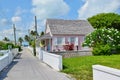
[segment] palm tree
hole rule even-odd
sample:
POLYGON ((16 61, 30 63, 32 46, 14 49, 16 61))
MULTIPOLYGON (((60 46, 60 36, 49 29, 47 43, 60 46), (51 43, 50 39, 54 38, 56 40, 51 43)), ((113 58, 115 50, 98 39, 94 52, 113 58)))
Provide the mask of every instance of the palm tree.
POLYGON ((29 33, 33 36, 37 35, 36 34, 36 31, 33 31, 33 30, 29 33))
POLYGON ((6 41, 11 41, 6 37, 5 36, 3 40, 6 41))
POLYGON ((23 41, 22 37, 19 37, 18 42, 19 40, 20 44, 21 46, 23 41))
POLYGON ((31 31, 30 33, 32 37, 33 41, 33 46, 34 44, 33 48, 34 56, 36 56, 36 42, 35 37, 37 36, 36 33, 37 35, 36 31, 31 31))
POLYGON ((27 40, 29 42, 30 41, 30 37, 27 35, 26 34, 24 38, 26 42, 27 40))
POLYGON ((40 34, 40 36, 44 35, 44 34, 43 30, 40 34))

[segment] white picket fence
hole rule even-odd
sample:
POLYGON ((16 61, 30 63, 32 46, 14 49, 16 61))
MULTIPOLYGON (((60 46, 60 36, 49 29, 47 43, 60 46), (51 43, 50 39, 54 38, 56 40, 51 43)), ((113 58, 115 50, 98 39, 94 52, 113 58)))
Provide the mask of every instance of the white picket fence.
POLYGON ((120 70, 108 67, 99 65, 93 65, 93 80, 120 80, 120 70))
POLYGON ((11 63, 13 59, 17 54, 18 53, 18 49, 17 48, 15 49, 10 50, 12 51, 8 51, 1 57, 0 58, 0 71, 4 69, 5 67, 11 63))
MULTIPOLYGON (((60 55, 53 54, 46 51, 41 50, 40 46, 39 48, 38 46, 36 49, 37 54, 36 55, 39 59, 50 66, 54 69, 58 71, 62 70, 62 56, 60 55)), ((27 47, 31 50, 33 50, 31 47, 27 47)), ((32 52, 33 52, 34 51, 32 51, 32 52)))

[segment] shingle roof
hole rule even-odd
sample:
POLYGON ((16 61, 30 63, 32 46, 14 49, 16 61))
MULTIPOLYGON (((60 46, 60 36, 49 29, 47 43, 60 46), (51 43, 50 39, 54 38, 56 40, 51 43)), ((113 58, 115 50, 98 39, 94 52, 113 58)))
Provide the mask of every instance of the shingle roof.
POLYGON ((50 33, 46 33, 48 34, 45 34, 39 38, 42 40, 43 39, 47 39, 51 38, 51 37, 50 33))
POLYGON ((82 20, 69 20, 55 19, 47 19, 47 25, 49 25, 50 29, 52 34, 84 34, 84 35, 88 34, 94 30, 93 28, 88 21, 82 20))

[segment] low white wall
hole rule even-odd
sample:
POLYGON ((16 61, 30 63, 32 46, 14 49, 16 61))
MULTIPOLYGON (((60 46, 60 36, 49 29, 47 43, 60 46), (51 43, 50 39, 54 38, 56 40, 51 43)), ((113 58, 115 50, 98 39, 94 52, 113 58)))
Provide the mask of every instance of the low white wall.
POLYGON ((39 47, 36 47, 36 56, 39 57, 40 49, 39 47))
POLYGON ((30 46, 28 46, 28 48, 33 54, 33 48, 30 46))
POLYGON ((14 49, 10 51, 6 51, 8 52, 6 53, 1 57, 0 58, 0 71, 4 69, 6 66, 10 64, 15 56, 15 54, 16 56, 18 52, 18 48, 14 49))
POLYGON ((120 80, 120 70, 108 67, 99 65, 93 65, 93 80, 120 80))
POLYGON ((0 57, 0 71, 8 65, 9 61, 8 54, 3 55, 5 56, 0 57))
MULTIPOLYGON (((57 55, 52 53, 49 53, 45 51, 41 50, 41 48, 40 47, 36 47, 37 56, 36 54, 36 56, 42 61, 50 66, 54 69, 59 71, 62 70, 62 56, 61 55, 57 55)), ((28 47, 28 50, 29 48, 32 53, 33 51, 34 50, 30 48, 32 47, 28 47)))
POLYGON ((12 49, 11 51, 14 57, 18 54, 19 50, 18 52, 18 48, 14 48, 16 49, 12 49))
POLYGON ((59 71, 62 70, 62 56, 60 55, 58 55, 46 52, 47 51, 41 51, 43 55, 43 62, 47 63, 48 65, 55 69, 59 71))
POLYGON ((13 58, 12 52, 9 52, 4 55, 5 56, 0 57, 0 71, 3 69, 12 62, 13 58))

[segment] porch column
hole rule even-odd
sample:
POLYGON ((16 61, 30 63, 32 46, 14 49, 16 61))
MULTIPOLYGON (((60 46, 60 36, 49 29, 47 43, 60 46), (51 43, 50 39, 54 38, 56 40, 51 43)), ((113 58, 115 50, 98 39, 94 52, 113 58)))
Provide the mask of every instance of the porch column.
POLYGON ((44 50, 47 51, 47 40, 45 38, 45 45, 44 50))
POLYGON ((52 48, 50 47, 52 47, 51 43, 51 39, 49 39, 49 50, 50 52, 52 48))

